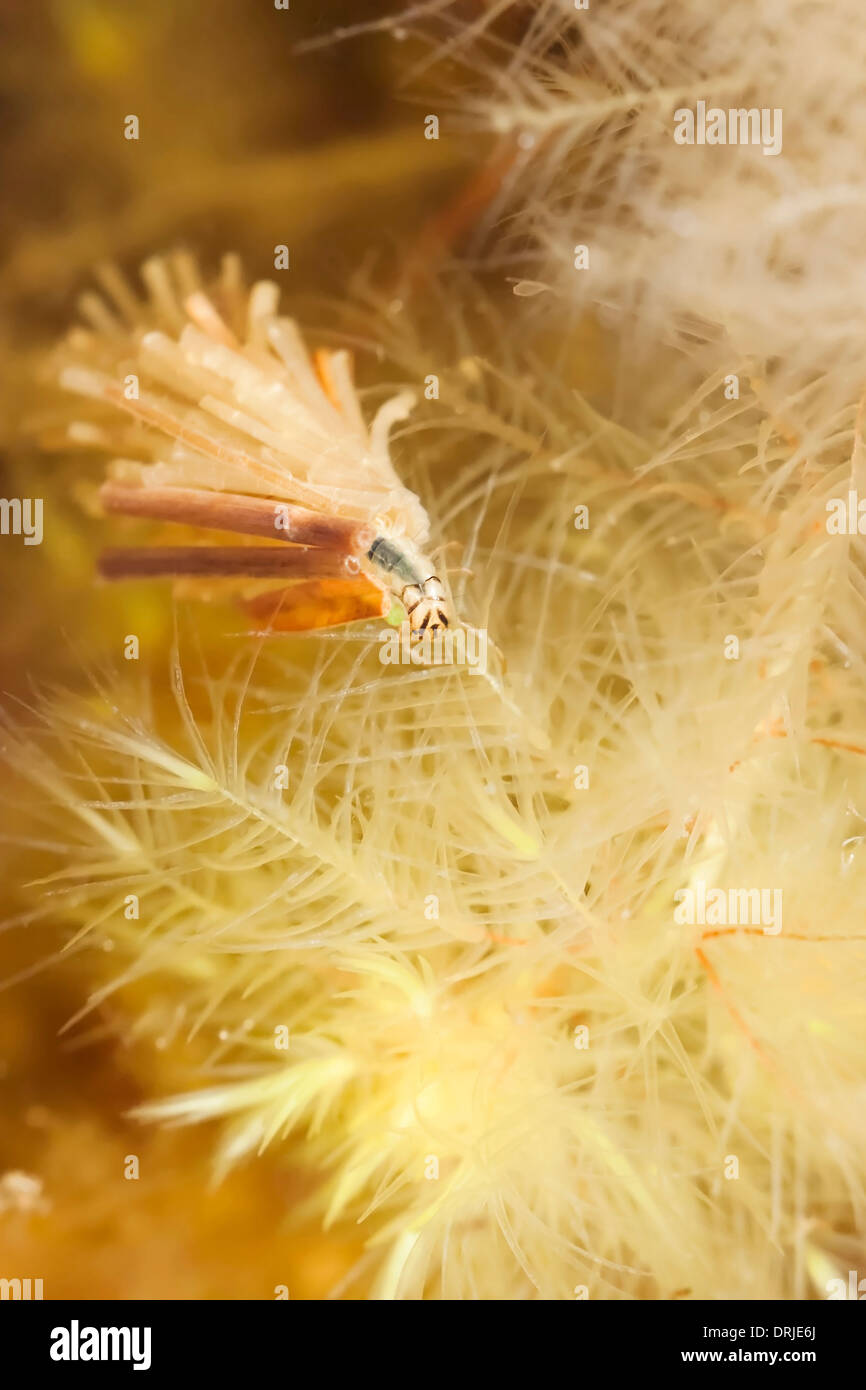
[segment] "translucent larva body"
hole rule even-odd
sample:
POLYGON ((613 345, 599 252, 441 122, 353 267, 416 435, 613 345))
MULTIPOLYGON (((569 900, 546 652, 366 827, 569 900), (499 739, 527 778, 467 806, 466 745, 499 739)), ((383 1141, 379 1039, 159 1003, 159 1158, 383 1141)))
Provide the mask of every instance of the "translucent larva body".
POLYGON ((404 605, 412 631, 434 630, 449 628, 451 620, 444 588, 439 578, 432 571, 430 562, 408 540, 379 535, 372 543, 366 557, 372 566, 386 581, 392 593, 404 605))

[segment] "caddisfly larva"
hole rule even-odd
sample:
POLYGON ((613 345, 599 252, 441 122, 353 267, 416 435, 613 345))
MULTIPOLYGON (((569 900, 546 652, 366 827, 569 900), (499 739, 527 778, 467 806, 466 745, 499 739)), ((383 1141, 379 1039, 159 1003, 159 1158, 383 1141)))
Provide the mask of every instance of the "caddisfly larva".
MULTIPOLYGON (((170 576, 201 597, 234 587, 251 614, 282 630, 310 630, 383 615, 394 621, 402 610, 413 632, 437 632, 455 625, 452 603, 424 548, 429 536, 429 519, 417 496, 398 479, 387 451, 390 428, 409 413, 414 397, 405 391, 383 405, 368 426, 363 417, 346 352, 321 350, 309 356, 295 322, 278 315, 279 289, 268 281, 244 289, 237 257, 225 257, 217 281, 206 293, 192 257, 179 254, 146 262, 141 274, 149 296, 142 302, 113 266, 98 272, 106 298, 84 295, 81 308, 91 327, 72 330, 60 352, 60 382, 66 388, 127 413, 137 423, 121 437, 125 455, 114 458, 100 496, 104 511, 225 534, 222 544, 191 543, 108 550, 100 558, 100 571, 109 580, 170 576), (237 536, 255 538, 254 544, 237 544, 237 536)), ((119 436, 106 429, 109 446, 119 436)))

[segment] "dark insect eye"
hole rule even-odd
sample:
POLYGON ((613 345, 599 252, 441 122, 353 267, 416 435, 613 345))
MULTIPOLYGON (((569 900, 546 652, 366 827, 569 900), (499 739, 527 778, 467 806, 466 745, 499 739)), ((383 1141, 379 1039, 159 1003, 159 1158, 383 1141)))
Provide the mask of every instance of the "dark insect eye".
POLYGON ((426 629, 429 623, 430 619, 430 613, 424 615, 424 617, 419 625, 418 631, 426 629))
POLYGON ((447 616, 442 610, 437 610, 437 615, 441 625, 442 626, 447 628, 449 624, 447 616))

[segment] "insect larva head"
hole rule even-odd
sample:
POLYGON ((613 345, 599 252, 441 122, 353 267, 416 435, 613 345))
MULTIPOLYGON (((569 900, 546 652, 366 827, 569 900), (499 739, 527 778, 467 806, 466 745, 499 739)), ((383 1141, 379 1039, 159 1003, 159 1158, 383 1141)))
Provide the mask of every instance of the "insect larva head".
POLYGON ((434 575, 425 580, 423 586, 409 585, 403 590, 402 600, 406 609, 412 632, 446 630, 450 625, 449 605, 441 581, 434 575))

